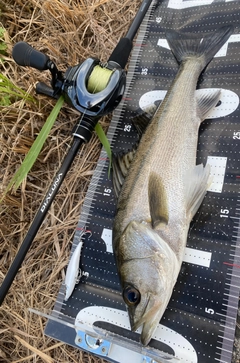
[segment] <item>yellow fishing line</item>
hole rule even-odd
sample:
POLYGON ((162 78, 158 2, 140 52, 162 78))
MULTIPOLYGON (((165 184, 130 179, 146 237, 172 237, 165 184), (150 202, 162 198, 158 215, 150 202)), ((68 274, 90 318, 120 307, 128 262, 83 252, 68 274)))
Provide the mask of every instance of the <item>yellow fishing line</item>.
POLYGON ((91 93, 97 93, 105 89, 106 88, 111 76, 113 72, 114 71, 102 67, 98 65, 94 67, 92 72, 89 77, 87 86, 87 90, 91 93))

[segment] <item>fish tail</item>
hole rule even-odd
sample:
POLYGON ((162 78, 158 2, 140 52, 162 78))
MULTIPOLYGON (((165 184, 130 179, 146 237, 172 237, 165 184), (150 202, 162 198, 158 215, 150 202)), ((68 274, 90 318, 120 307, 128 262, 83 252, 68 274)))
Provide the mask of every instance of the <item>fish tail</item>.
POLYGON ((202 61, 202 70, 207 65, 228 39, 233 32, 234 29, 232 25, 227 25, 229 26, 224 26, 218 29, 214 32, 206 35, 192 34, 194 35, 171 30, 166 31, 166 37, 169 45, 174 55, 179 63, 190 58, 196 58, 202 61))

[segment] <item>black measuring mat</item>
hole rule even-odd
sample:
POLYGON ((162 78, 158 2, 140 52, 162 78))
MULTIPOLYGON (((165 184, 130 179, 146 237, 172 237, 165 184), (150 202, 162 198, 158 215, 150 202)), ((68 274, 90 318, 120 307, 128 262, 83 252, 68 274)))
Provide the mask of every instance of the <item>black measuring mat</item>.
POLYGON ((240 81, 240 1, 218 1, 168 0, 154 3, 142 24, 133 51, 128 71, 128 81, 124 99, 114 114, 108 132, 108 137, 114 151, 131 149, 137 139, 137 135, 131 121, 133 116, 150 103, 161 102, 179 67, 166 44, 165 29, 176 29, 191 33, 215 31, 219 26, 231 24, 235 27, 234 33, 201 75, 198 83, 199 93, 209 89, 222 89, 220 103, 200 127, 197 159, 197 163, 210 163, 213 182, 202 204, 190 225, 186 252, 180 273, 167 309, 154 336, 146 350, 142 351, 139 341, 139 333, 131 332, 125 307, 123 303, 112 248, 112 227, 116 204, 112 183, 108 176, 108 160, 103 149, 86 196, 73 242, 73 249, 78 244, 81 233, 84 228, 91 231, 91 235, 86 235, 81 260, 81 268, 89 273, 89 277, 80 282, 67 302, 64 301, 65 287, 61 287, 52 316, 49 320, 45 331, 47 335, 103 356, 111 361, 122 362, 126 349, 139 354, 134 356, 130 362, 150 362, 152 358, 161 357, 161 362, 208 363, 217 362, 230 363, 234 337, 239 294, 240 268, 240 162, 240 111, 239 107, 240 81), (109 350, 105 348, 99 351, 97 346, 83 345, 82 338, 74 340, 82 325, 83 334, 94 332, 106 337, 112 344, 119 345, 119 350, 109 350))

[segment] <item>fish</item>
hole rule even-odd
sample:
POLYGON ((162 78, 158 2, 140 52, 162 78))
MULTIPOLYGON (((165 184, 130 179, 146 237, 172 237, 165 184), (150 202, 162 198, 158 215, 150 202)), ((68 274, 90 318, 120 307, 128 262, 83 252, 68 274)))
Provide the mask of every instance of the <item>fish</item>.
POLYGON ((113 162, 113 182, 117 197, 116 212, 113 223, 113 249, 122 291, 122 295, 129 315, 131 330, 135 331, 142 326, 140 340, 142 345, 148 345, 167 307, 179 274, 184 255, 190 223, 201 204, 211 182, 210 165, 196 164, 196 160, 199 126, 220 100, 221 90, 215 90, 204 95, 198 96, 196 91, 198 79, 204 69, 228 39, 234 30, 230 24, 208 34, 189 34, 182 31, 166 30, 166 38, 173 54, 179 64, 178 71, 163 101, 157 108, 152 117, 147 117, 137 124, 141 137, 138 145, 128 152, 114 155, 113 162))

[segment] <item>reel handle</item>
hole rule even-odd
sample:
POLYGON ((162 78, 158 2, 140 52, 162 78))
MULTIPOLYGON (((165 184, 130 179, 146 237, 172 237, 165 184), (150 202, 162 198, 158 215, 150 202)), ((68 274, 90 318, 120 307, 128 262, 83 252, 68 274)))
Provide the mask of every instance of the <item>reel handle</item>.
POLYGON ((36 50, 31 46, 27 43, 22 41, 17 43, 14 45, 12 53, 13 58, 18 65, 23 66, 29 66, 41 71, 44 70, 48 70, 49 68, 49 64, 50 58, 45 54, 36 50))
POLYGON ((43 82, 38 82, 36 85, 36 93, 39 94, 45 95, 49 97, 57 99, 59 98, 59 94, 56 94, 55 90, 51 87, 50 87, 46 84, 43 82))

